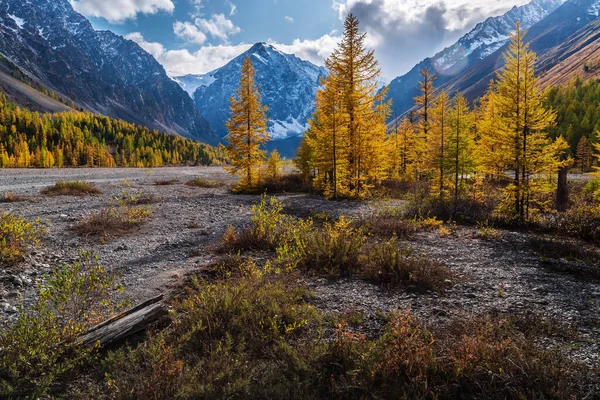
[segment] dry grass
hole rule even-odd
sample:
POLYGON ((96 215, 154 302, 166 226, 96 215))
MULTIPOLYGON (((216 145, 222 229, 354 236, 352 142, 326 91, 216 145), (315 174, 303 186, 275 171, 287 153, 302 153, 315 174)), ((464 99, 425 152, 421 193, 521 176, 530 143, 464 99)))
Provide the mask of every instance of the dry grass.
POLYGON ((225 185, 221 182, 218 182, 214 180, 207 180, 206 178, 200 177, 195 177, 195 178, 187 182, 186 185, 191 187, 202 188, 215 188, 222 187, 225 185))
POLYGON ((8 192, 1 198, 0 199, 0 203, 13 203, 30 201, 31 199, 28 197, 17 194, 12 192, 8 192))
POLYGON ((96 195, 102 192, 94 185, 84 181, 58 181, 54 186, 48 187, 42 190, 42 194, 53 196, 79 196, 96 195))
POLYGON ((113 238, 127 234, 139 228, 145 220, 151 216, 152 210, 146 207, 138 207, 122 206, 118 208, 104 209, 94 213, 80 222, 76 225, 70 228, 70 230, 84 237, 94 237, 99 238, 103 243, 113 238))
POLYGON ((180 183, 180 180, 175 178, 173 179, 159 180, 154 182, 153 185, 158 186, 167 186, 174 185, 180 183))

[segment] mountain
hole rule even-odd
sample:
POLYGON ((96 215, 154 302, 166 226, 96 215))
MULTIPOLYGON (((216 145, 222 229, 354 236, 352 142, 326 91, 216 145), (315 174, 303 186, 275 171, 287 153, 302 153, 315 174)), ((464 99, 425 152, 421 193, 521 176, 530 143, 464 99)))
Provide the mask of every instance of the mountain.
POLYGON ((272 46, 264 43, 257 43, 244 53, 234 59, 224 66, 205 75, 189 75, 174 78, 183 88, 192 93, 197 109, 208 121, 220 137, 225 137, 227 133, 225 124, 230 115, 229 108, 229 100, 239 86, 241 64, 246 57, 251 57, 256 71, 256 83, 261 85, 260 91, 263 104, 269 107, 267 115, 270 119, 269 132, 273 140, 271 147, 275 147, 287 156, 292 156, 301 136, 307 128, 307 120, 313 112, 316 93, 320 85, 320 78, 326 74, 326 70, 292 55, 283 53, 272 46))
POLYGON ((471 67, 487 59, 508 43, 510 33, 514 31, 515 25, 515 20, 519 20, 523 29, 528 29, 547 17, 563 4, 564 0, 534 0, 529 3, 520 7, 514 7, 504 15, 487 19, 461 38, 454 44, 430 58, 425 59, 404 75, 396 78, 389 84, 388 98, 392 99, 393 117, 399 116, 411 108, 414 104, 414 99, 418 94, 418 86, 421 70, 428 68, 437 75, 436 86, 440 86, 462 75, 471 67))
POLYGON ((174 132, 184 136, 212 144, 219 141, 207 121, 200 116, 191 99, 179 86, 168 77, 164 69, 154 58, 135 43, 108 31, 96 31, 85 17, 74 11, 68 0, 1 0, 0 5, 0 53, 34 81, 66 99, 74 101, 79 108, 140 124, 159 130, 174 132))
MULTIPOLYGON (((527 31, 524 39, 529 45, 531 50, 537 54, 537 61, 536 68, 538 75, 542 77, 567 57, 573 49, 584 46, 587 41, 596 36, 583 33, 588 27, 593 31, 598 18, 598 11, 600 7, 600 0, 568 0, 545 18, 534 25, 527 31)), ((497 51, 486 58, 472 65, 460 74, 445 82, 440 86, 451 92, 462 91, 469 99, 473 100, 482 95, 488 87, 490 80, 495 78, 497 70, 503 66, 503 60, 502 55, 507 46, 503 46, 497 51)))

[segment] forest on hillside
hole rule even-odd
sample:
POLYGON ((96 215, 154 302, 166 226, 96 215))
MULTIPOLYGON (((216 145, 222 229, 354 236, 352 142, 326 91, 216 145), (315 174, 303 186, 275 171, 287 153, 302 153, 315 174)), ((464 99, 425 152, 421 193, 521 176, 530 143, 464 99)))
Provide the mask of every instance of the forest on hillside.
POLYGON ((120 120, 85 112, 68 112, 53 114, 41 114, 23 109, 8 101, 4 94, 0 92, 0 167, 12 167, 23 168, 36 167, 41 168, 64 167, 156 167, 172 165, 203 165, 218 164, 224 161, 224 151, 220 148, 216 148, 172 134, 164 133, 120 120))

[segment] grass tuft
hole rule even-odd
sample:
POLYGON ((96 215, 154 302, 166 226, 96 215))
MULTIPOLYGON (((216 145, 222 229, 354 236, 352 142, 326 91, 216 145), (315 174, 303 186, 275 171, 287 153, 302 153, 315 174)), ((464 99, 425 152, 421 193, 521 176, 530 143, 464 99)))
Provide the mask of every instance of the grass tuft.
POLYGON ((54 186, 48 187, 42 190, 42 194, 53 196, 79 196, 96 195, 102 192, 94 185, 84 181, 58 181, 54 186))

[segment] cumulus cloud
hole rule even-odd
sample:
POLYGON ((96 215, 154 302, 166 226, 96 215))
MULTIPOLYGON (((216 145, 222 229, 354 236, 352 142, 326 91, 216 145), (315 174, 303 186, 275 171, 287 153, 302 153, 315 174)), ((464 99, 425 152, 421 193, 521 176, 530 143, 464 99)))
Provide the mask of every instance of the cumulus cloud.
MULTIPOLYGON (((368 34, 367 45, 376 50, 376 56, 380 60, 385 75, 392 77, 403 74, 424 58, 431 56, 451 44, 487 17, 501 14, 514 5, 496 0, 481 0, 476 3, 470 0, 333 0, 333 5, 342 21, 350 11, 359 18, 362 27, 368 34)), ((516 0, 522 4, 529 0, 516 0)))
POLYGON ((333 51, 341 39, 340 37, 327 34, 315 40, 302 40, 298 39, 294 40, 292 44, 277 43, 269 38, 268 43, 285 53, 294 54, 300 58, 311 62, 317 65, 323 65, 325 60, 333 51))
POLYGON ((232 59, 249 49, 252 45, 243 43, 238 45, 209 45, 201 47, 197 52, 191 52, 187 49, 175 50, 169 50, 159 43, 146 41, 142 34, 138 32, 133 32, 124 37, 135 42, 148 52, 153 55, 156 60, 161 63, 170 76, 177 76, 189 74, 201 74, 209 72, 224 65, 232 59))
POLYGON ((220 39, 226 41, 230 35, 239 33, 241 29, 235 25, 232 21, 226 18, 224 14, 213 14, 210 19, 197 18, 195 21, 195 25, 203 32, 212 36, 220 39))
POLYGON ((293 18, 289 16, 285 16, 284 18, 287 22, 292 23, 294 23, 294 18, 293 18))
POLYGON ((103 18, 112 23, 121 23, 129 19, 135 19, 138 13, 149 14, 155 14, 160 11, 173 12, 175 7, 172 0, 70 0, 74 9, 84 15, 92 17, 103 18))
POLYGON ((176 21, 173 26, 173 28, 175 35, 189 42, 198 44, 202 44, 206 41, 207 37, 203 32, 199 30, 197 26, 189 22, 184 22, 176 21))

